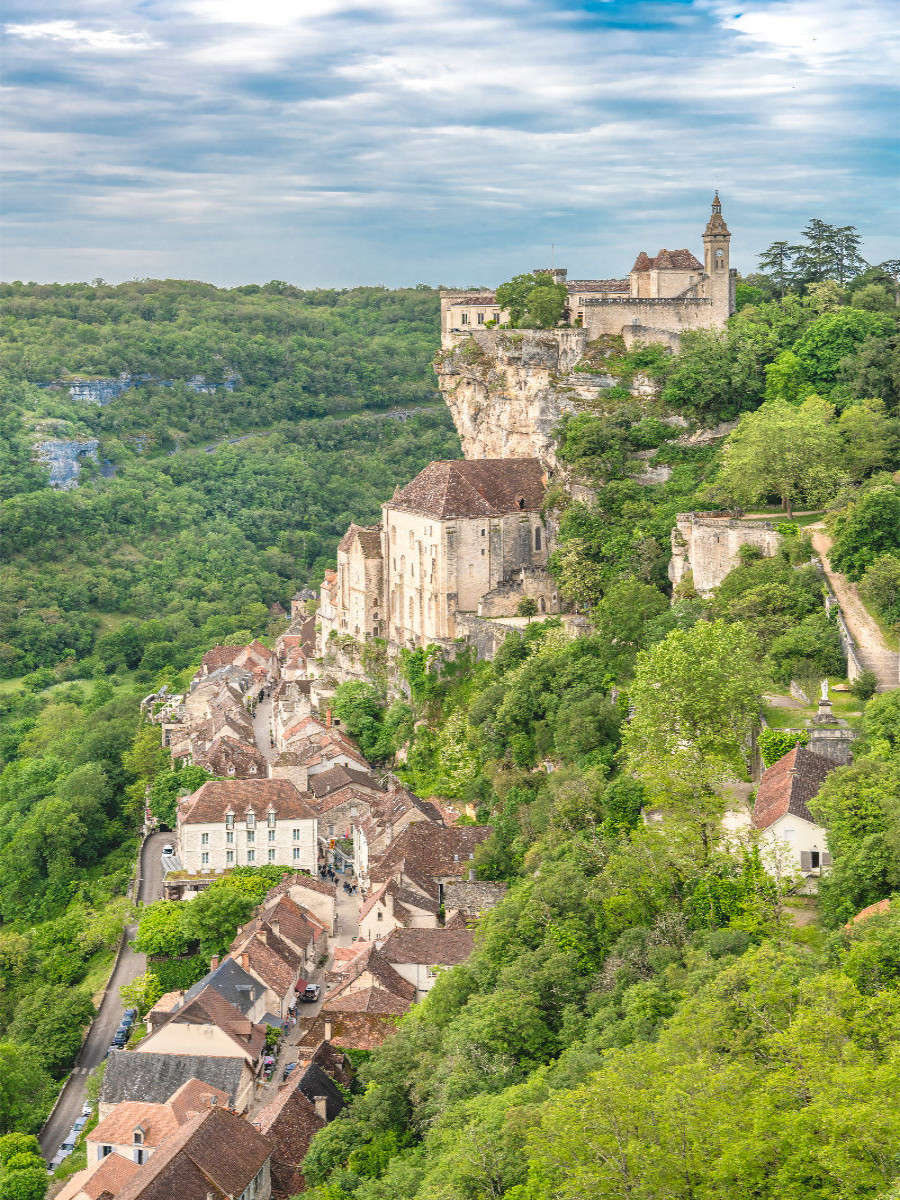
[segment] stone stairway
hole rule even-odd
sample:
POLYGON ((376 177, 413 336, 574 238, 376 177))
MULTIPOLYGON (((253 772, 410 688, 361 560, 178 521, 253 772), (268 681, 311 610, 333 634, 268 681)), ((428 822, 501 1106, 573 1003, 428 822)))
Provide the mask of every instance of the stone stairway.
POLYGON ((858 654, 864 669, 873 671, 878 678, 878 691, 882 692, 892 690, 900 686, 900 653, 888 650, 879 650, 858 648, 858 654))

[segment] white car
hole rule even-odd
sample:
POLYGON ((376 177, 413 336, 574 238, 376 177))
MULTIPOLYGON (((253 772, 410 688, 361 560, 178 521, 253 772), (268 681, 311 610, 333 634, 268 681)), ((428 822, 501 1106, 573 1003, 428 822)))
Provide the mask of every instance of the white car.
POLYGON ((175 852, 173 844, 167 844, 163 846, 162 853, 163 857, 174 855, 175 852))
POLYGON ((86 1102, 82 1108, 81 1115, 85 1117, 89 1117, 93 1112, 93 1106, 90 1102, 86 1102))

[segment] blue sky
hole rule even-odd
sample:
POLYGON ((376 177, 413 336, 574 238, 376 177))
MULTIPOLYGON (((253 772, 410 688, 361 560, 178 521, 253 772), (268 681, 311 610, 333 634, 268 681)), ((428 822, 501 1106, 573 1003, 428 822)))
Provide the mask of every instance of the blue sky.
POLYGON ((641 249, 690 247, 697 253, 713 190, 718 186, 732 234, 732 265, 752 271, 758 249, 777 238, 795 239, 809 216, 859 227, 870 262, 897 256, 897 44, 892 0, 583 0, 582 4, 535 0, 72 0, 7 0, 5 8, 6 114, 3 278, 46 280, 175 276, 230 284, 279 278, 307 286, 492 283, 554 259, 577 277, 622 275, 641 249))

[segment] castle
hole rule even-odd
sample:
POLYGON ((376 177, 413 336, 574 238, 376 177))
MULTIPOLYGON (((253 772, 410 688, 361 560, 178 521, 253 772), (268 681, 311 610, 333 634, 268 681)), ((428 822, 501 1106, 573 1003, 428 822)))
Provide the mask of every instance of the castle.
POLYGON ((620 335, 626 343, 660 341, 675 347, 685 329, 724 327, 734 309, 735 277, 729 265, 730 236, 717 193, 703 237, 705 261, 701 264, 688 249, 638 255, 628 279, 567 280, 564 269, 547 272, 568 288, 567 327, 541 331, 497 329, 509 320, 490 291, 447 291, 441 293, 442 350, 434 366, 467 456, 463 461, 432 463, 382 507, 382 521, 374 527, 351 526, 339 545, 336 570, 327 571, 320 593, 320 656, 334 637, 384 638, 391 650, 437 644, 447 647, 480 624, 472 618, 512 617, 525 597, 533 600, 539 614, 560 612, 559 595, 547 566, 554 531, 541 514, 549 474, 555 470, 555 430, 561 415, 616 383, 611 377, 571 374, 590 341, 604 335, 620 335))
MULTIPOLYGON (((537 270, 566 285, 568 302, 565 321, 583 329, 588 341, 604 335, 622 335, 628 345, 638 341, 658 341, 676 347, 681 332, 699 328, 723 328, 735 309, 735 273, 729 265, 731 235, 723 218, 720 199, 716 192, 709 221, 703 234, 704 260, 702 264, 688 249, 662 250, 654 257, 639 253, 627 279, 567 279, 567 269, 537 270)), ((509 314, 499 308, 494 291, 450 290, 441 292, 441 320, 442 344, 447 348, 478 329, 509 323, 509 314)))

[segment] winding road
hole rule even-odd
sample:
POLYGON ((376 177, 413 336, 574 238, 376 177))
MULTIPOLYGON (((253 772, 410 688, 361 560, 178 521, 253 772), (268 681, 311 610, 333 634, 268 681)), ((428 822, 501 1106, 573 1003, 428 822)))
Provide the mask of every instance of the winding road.
MULTIPOLYGON (((126 943, 120 954, 106 989, 104 997, 71 1073, 62 1090, 58 1103, 39 1136, 42 1153, 48 1162, 56 1153, 81 1111, 85 1100, 87 1076, 93 1068, 102 1062, 124 1012, 124 1007, 119 997, 119 987, 130 982, 146 970, 146 956, 134 952, 128 943, 137 935, 137 925, 131 925, 126 929, 126 943)), ((161 847, 171 839, 171 834, 159 833, 150 836, 143 845, 141 857, 141 878, 138 900, 146 905, 162 897, 162 874, 161 847)))

